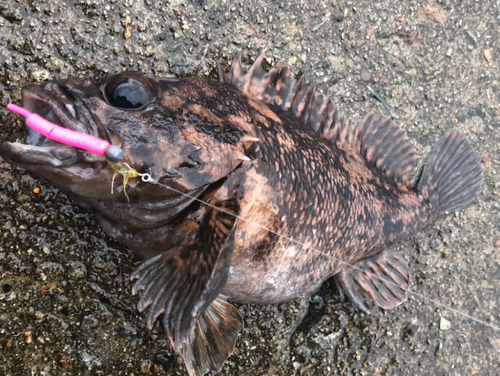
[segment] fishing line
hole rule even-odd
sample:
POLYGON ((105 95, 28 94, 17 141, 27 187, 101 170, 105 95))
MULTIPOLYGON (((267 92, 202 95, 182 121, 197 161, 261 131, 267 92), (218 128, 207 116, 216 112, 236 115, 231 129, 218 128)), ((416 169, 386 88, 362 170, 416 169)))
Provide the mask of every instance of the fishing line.
POLYGON ((279 234, 271 229, 256 222, 247 219, 221 208, 215 206, 198 198, 161 183, 156 180, 148 173, 139 174, 143 182, 155 184, 187 197, 193 200, 206 205, 213 209, 218 210, 226 214, 233 216, 239 220, 252 224, 263 230, 267 231, 281 238, 316 252, 330 259, 338 262, 346 266, 365 273, 371 277, 375 277, 382 282, 392 285, 399 288, 409 294, 422 299, 442 308, 490 328, 496 331, 500 331, 500 327, 486 322, 482 320, 458 310, 438 301, 406 288, 404 288, 393 282, 383 278, 349 263, 339 259, 320 250, 313 247, 309 246, 286 235, 279 234))
POLYGON ((117 175, 122 175, 123 179, 124 193, 128 200, 126 189, 129 179, 140 177, 143 182, 156 184, 193 200, 230 215, 240 220, 252 224, 281 238, 311 250, 328 258, 336 261, 346 266, 362 272, 383 282, 399 288, 409 294, 423 299, 457 314, 500 332, 500 327, 491 324, 455 309, 440 302, 408 289, 400 286, 393 282, 376 275, 303 243, 288 236, 277 233, 271 229, 242 217, 234 214, 188 194, 175 189, 167 185, 160 183, 147 173, 140 173, 136 170, 130 167, 127 163, 121 162, 123 155, 121 148, 98 138, 90 135, 70 130, 59 126, 44 119, 38 115, 32 113, 25 109, 10 103, 7 108, 12 111, 26 117, 27 124, 34 129, 47 137, 67 145, 83 149, 105 157, 115 172, 112 179, 112 189, 111 193, 113 193, 114 180, 117 175))

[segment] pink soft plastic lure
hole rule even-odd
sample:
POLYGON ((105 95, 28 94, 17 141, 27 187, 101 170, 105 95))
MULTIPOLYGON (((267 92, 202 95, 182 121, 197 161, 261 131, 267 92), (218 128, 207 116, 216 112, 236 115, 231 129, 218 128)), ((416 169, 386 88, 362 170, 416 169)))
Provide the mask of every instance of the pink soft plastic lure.
POLYGON ((47 120, 36 114, 34 114, 23 108, 11 103, 7 105, 7 109, 25 117, 27 123, 30 127, 44 136, 55 141, 74 147, 85 150, 98 155, 103 156, 110 162, 117 162, 121 161, 123 157, 123 153, 121 148, 97 137, 65 128, 59 126, 47 120))

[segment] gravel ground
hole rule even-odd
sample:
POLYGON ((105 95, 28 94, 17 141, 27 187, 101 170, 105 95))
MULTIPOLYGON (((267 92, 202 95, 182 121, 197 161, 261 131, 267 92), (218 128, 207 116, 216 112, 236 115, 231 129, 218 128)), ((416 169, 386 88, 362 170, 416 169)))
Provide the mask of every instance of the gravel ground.
MULTIPOLYGON (((410 261, 413 296, 402 306, 388 313, 377 311, 368 317, 340 298, 333 282, 327 281, 312 301, 308 315, 283 353, 277 351, 280 336, 297 312, 297 302, 275 306, 240 306, 246 326, 233 353, 220 375, 500 375, 500 332, 489 325, 500 326, 498 281, 500 276, 500 153, 499 149, 500 113, 500 1, 342 1, 246 1, 236 2, 127 0, 2 0, 0 7, 0 104, 20 101, 20 87, 30 82, 127 70, 142 70, 151 75, 214 76, 216 61, 228 66, 236 51, 243 49, 250 62, 263 49, 271 66, 283 58, 296 74, 316 82, 322 91, 331 95, 354 120, 373 109, 388 114, 389 110, 373 97, 368 87, 375 89, 390 104, 392 112, 414 143, 422 160, 446 128, 456 127, 468 136, 482 158, 486 183, 483 195, 477 204, 399 245, 410 261)), ((128 250, 104 236, 91 215, 46 183, 0 160, 0 375, 185 375, 183 363, 172 351, 159 324, 152 332, 145 329, 145 315, 136 314, 128 278, 136 263, 128 250)), ((0 140, 25 140, 19 118, 0 108, 0 140)))

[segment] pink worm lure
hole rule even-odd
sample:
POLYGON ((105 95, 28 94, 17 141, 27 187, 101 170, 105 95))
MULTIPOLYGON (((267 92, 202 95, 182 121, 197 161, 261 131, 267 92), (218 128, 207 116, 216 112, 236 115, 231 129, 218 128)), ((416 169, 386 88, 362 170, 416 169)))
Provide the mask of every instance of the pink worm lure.
POLYGON ((74 147, 85 150, 98 155, 103 156, 110 162, 117 162, 121 161, 123 157, 123 153, 121 148, 97 137, 65 128, 59 126, 47 120, 36 114, 34 114, 23 108, 11 103, 7 105, 7 109, 25 117, 27 123, 30 127, 44 136, 55 141, 74 147))

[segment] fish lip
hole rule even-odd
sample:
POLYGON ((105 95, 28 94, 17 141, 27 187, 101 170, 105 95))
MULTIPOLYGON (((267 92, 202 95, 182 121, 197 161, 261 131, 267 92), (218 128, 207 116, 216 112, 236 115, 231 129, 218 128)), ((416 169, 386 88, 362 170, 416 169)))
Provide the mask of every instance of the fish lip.
MULTIPOLYGON (((43 118, 61 127, 102 138, 108 139, 108 135, 98 135, 104 129, 101 124, 95 125, 98 120, 93 116, 89 119, 82 115, 80 109, 89 117, 91 112, 82 100, 73 95, 69 86, 66 81, 54 81, 39 85, 28 85, 22 89, 23 107, 32 113, 37 114, 43 118), (90 123, 94 121, 94 126, 90 123)), ((82 161, 91 162, 102 160, 103 158, 81 150, 49 139, 30 127, 26 125, 27 133, 26 144, 14 143, 1 147, 8 159, 15 160, 24 164, 47 164, 58 167, 72 165, 82 161)))
MULTIPOLYGON (((72 93, 76 90, 71 88, 71 86, 79 86, 80 80, 75 84, 72 85, 68 80, 49 82, 43 85, 30 85, 24 88, 22 93, 23 97, 23 106, 31 112, 35 113, 48 120, 58 125, 71 130, 99 137, 99 130, 97 125, 92 126, 91 122, 96 122, 95 118, 90 119, 80 112, 91 113, 83 101, 72 93)), ((103 137, 108 138, 106 133, 103 137)))

